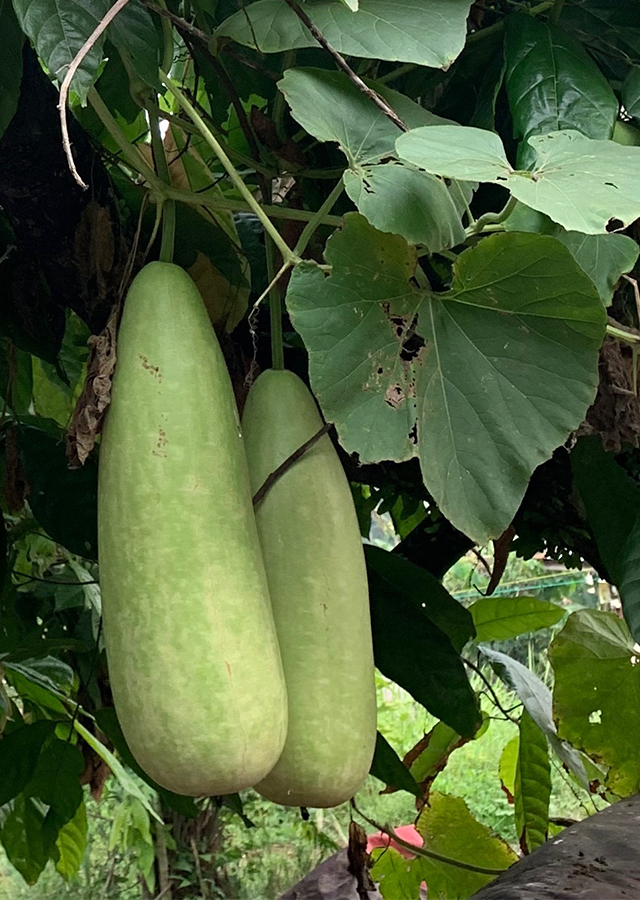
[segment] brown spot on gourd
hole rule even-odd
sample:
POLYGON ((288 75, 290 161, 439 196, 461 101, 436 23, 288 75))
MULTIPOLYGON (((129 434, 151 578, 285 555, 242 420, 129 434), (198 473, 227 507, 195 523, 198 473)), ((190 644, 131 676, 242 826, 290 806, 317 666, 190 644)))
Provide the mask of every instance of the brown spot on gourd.
POLYGON ((141 361, 142 367, 152 375, 157 381, 162 382, 163 378, 162 374, 159 369, 159 367, 151 364, 146 356, 142 354, 139 354, 139 358, 141 361))

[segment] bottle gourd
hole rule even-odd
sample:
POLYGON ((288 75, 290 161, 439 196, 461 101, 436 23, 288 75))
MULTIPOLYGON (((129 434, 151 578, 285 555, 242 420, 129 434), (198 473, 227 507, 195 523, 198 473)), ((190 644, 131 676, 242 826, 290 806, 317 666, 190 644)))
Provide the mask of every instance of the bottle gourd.
MULTIPOLYGON (((376 697, 366 570, 360 532, 348 481, 329 436, 324 435, 276 481, 256 507, 256 517, 268 579, 289 698, 289 728, 284 750, 273 771, 255 787, 265 797, 286 806, 331 807, 349 799, 361 786, 369 770, 376 740, 376 697)), ((274 470, 323 426, 315 401, 303 382, 290 371, 269 370, 260 375, 250 390, 243 415, 243 431, 253 494, 274 470)))
POLYGON ((152 262, 134 280, 124 305, 112 397, 101 445, 99 480, 99 550, 105 636, 111 685, 118 717, 133 755, 145 771, 164 787, 185 795, 217 795, 238 791, 263 779, 279 759, 286 733, 287 701, 281 662, 252 506, 245 453, 232 389, 225 363, 199 293, 189 276, 174 264, 152 262))

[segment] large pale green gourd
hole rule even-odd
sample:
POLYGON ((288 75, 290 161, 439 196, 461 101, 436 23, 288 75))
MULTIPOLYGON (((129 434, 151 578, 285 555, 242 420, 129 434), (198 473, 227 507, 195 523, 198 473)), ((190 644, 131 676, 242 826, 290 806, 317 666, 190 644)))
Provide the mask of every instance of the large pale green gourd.
POLYGON ((286 733, 286 692, 250 494, 247 467, 236 406, 226 366, 199 293, 190 277, 177 266, 153 261, 138 274, 128 293, 119 334, 112 400, 101 445, 99 481, 99 558, 109 675, 118 717, 133 755, 145 771, 164 787, 191 796, 226 794, 251 786, 270 771, 281 753, 286 733))
MULTIPOLYGON (((359 528, 348 482, 329 436, 323 436, 271 488, 255 509, 287 684, 289 703, 289 731, 283 754, 272 772, 255 787, 263 796, 278 803, 295 806, 330 807, 349 799, 361 786, 369 770, 376 739, 376 697, 366 570, 359 528)), ((253 493, 273 470, 323 426, 314 399, 302 381, 291 371, 265 371, 251 387, 243 415, 243 430, 253 493)))

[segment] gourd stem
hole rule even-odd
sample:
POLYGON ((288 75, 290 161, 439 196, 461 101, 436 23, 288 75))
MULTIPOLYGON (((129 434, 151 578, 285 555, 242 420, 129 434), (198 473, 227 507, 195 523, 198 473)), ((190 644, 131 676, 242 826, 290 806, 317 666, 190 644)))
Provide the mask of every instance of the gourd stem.
POLYGON ((549 17, 549 22, 552 24, 556 24, 560 17, 565 1, 566 0, 556 0, 550 12, 549 17))
POLYGON ((265 243, 267 276, 270 284, 269 295, 270 325, 272 368, 278 370, 284 369, 283 333, 282 324, 282 297, 275 278, 275 248, 273 242, 267 234, 265 243))
POLYGON ((286 243, 259 204, 240 176, 229 158, 194 107, 169 77, 162 70, 160 73, 162 82, 178 102, 198 128, 201 135, 215 153, 236 188, 263 225, 265 231, 271 238, 285 260, 290 260, 294 256, 286 243))
POLYGON ((309 221, 302 232, 293 252, 296 256, 301 257, 309 242, 318 226, 322 223, 327 215, 331 210, 340 196, 344 188, 342 177, 334 187, 325 201, 309 221))
MULTIPOLYGON (((158 176, 164 184, 170 186, 171 179, 160 128, 159 118, 155 107, 150 105, 147 111, 149 118, 152 147, 155 164, 158 176)), ((163 262, 173 262, 175 236, 176 214, 175 200, 168 199, 163 203, 162 214, 162 236, 159 260, 163 262)))
MULTIPOLYGON (((173 31, 173 26, 170 20, 163 16, 161 18, 163 37, 163 48, 162 69, 168 73, 170 73, 173 63, 174 50, 173 31)), ((166 11, 167 8, 165 0, 158 0, 158 5, 166 11)))

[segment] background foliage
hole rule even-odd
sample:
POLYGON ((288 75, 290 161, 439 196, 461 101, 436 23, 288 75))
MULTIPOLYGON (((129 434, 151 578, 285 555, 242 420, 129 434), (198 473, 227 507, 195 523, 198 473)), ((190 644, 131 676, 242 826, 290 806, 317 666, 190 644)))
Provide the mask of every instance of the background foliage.
POLYGON ((0 839, 7 861, 0 896, 237 897, 273 897, 345 842, 352 815, 372 830, 415 823, 425 847, 452 861, 378 848, 372 872, 385 898, 416 898, 423 880, 434 897, 464 898, 568 823, 640 789, 637 643, 640 639, 637 355, 640 297, 634 277, 640 209, 640 12, 633 1, 425 0, 415 7, 393 0, 130 1, 86 53, 71 83, 69 125, 74 160, 89 191, 72 179, 59 136, 58 90, 71 61, 112 5, 110 0, 0 0, 0 406, 1 500, 0 563, 0 839), (108 398, 117 314, 131 276, 160 250, 160 215, 166 221, 176 205, 175 259, 197 282, 223 346, 240 407, 252 376, 270 363, 269 344, 283 328, 286 365, 309 381, 343 456, 367 549, 379 703, 379 739, 369 781, 352 807, 309 813, 278 809, 253 795, 191 800, 161 789, 134 763, 113 710, 102 634, 96 531, 97 434, 108 398))

